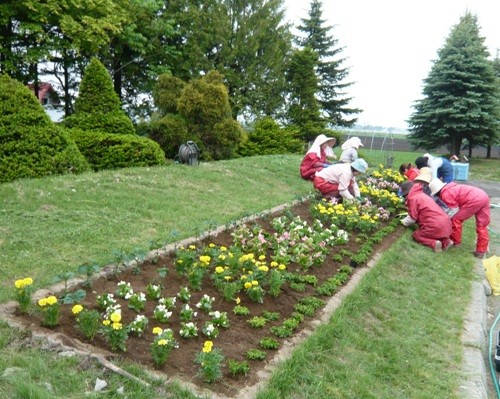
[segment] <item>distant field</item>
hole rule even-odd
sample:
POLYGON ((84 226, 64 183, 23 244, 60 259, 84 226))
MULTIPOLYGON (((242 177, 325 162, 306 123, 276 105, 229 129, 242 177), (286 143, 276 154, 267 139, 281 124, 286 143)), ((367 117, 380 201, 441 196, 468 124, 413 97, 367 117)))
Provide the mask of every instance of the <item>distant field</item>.
MULTIPOLYGON (((360 137, 364 146, 363 150, 366 150, 399 151, 413 152, 412 153, 417 155, 411 159, 415 159, 418 154, 423 154, 428 151, 422 150, 413 151, 411 147, 406 134, 400 134, 380 132, 356 131, 345 131, 344 141, 351 137, 360 137)), ((486 158, 486 148, 480 147, 472 149, 472 157, 486 158)), ((430 151, 433 154, 448 155, 448 150, 445 146, 438 149, 430 151)), ((500 146, 496 146, 492 148, 491 155, 492 158, 500 158, 500 146)), ((468 150, 463 150, 459 155, 468 155, 468 150)))

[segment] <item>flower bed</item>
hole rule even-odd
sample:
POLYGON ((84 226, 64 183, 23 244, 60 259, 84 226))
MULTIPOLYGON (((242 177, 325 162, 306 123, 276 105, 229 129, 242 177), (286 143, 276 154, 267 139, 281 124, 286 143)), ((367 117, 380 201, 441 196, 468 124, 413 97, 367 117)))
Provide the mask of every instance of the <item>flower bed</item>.
MULTIPOLYGON (((291 207, 276 215, 271 215, 230 229, 187 247, 179 247, 167 255, 155 257, 123 271, 113 267, 106 278, 100 278, 78 291, 57 293, 58 323, 46 323, 43 312, 19 315, 28 325, 34 322, 49 331, 56 331, 162 372, 170 377, 174 376, 231 397, 244 386, 254 384, 258 379, 257 373, 285 342, 305 328, 325 303, 350 277, 354 266, 366 264, 374 251, 390 244, 399 234, 396 220, 390 217, 402 203, 392 192, 371 183, 361 187, 366 196, 373 190, 378 190, 376 198, 358 203, 334 204, 324 201, 310 201, 291 207), (226 384, 212 384, 222 378, 226 384), (380 201, 386 201, 386 208, 379 206, 380 201)), ((25 290, 32 285, 24 279, 15 286, 25 290)), ((44 309, 49 301, 44 300, 38 306, 44 309)), ((51 295, 50 306, 56 305, 51 295)))

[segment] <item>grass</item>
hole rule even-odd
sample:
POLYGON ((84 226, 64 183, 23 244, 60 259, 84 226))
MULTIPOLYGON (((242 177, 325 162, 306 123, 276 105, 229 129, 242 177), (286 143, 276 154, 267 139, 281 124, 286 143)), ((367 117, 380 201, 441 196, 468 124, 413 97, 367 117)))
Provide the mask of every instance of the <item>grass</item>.
MULTIPOLYGON (((21 180, 0 186, 2 209, 0 213, 0 267, 1 277, 0 303, 12 299, 14 279, 32 276, 38 287, 48 286, 64 271, 76 272, 78 266, 88 261, 103 265, 116 261, 117 253, 133 254, 199 234, 203 231, 308 195, 312 190, 311 184, 297 177, 301 156, 288 155, 247 158, 193 166, 175 165, 153 168, 138 168, 70 176, 57 176, 33 180, 21 180)), ((473 225, 466 223, 464 245, 456 251, 437 255, 411 241, 408 233, 387 253, 325 326, 319 328, 274 375, 268 387, 259 394, 259 398, 451 398, 460 381, 457 367, 461 355, 459 338, 463 314, 468 297, 472 260, 467 254, 473 249, 473 225)), ((148 388, 94 365, 84 366, 85 359, 62 357, 32 345, 16 330, 0 323, 0 398, 116 398, 122 386, 129 397, 142 398, 164 397, 195 398, 193 394, 175 385, 166 384, 147 375, 137 365, 119 364, 124 368, 152 384, 148 388), (92 393, 96 378, 105 379, 110 386, 106 393, 92 393)), ((365 154, 371 166, 382 163, 387 154, 375 151, 365 154)), ((414 153, 396 153, 394 165, 415 157, 414 153)), ((477 163, 477 168, 498 169, 498 160, 477 163)), ((497 172, 490 175, 500 181, 497 172)))

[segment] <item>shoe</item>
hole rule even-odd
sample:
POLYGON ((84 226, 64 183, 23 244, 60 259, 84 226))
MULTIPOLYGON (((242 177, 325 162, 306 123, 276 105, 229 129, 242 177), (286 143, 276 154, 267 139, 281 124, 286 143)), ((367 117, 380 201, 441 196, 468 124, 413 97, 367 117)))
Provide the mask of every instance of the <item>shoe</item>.
POLYGON ((437 240, 434 247, 434 252, 442 252, 442 245, 441 241, 437 240))
POLYGON ((485 254, 486 253, 475 251, 474 250, 473 254, 476 258, 483 259, 485 254))
POLYGON ((452 240, 448 239, 447 241, 443 242, 443 250, 445 250, 445 251, 454 246, 454 244, 452 240))

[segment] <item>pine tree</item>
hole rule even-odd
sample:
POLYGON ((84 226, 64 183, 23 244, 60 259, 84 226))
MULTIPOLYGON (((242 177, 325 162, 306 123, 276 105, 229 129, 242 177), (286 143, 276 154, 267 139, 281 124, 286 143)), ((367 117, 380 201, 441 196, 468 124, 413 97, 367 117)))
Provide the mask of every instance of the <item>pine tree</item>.
POLYGON ((315 68, 318 59, 317 54, 311 49, 307 47, 302 50, 295 50, 292 56, 288 70, 287 77, 289 84, 290 96, 289 100, 288 117, 289 122, 299 128, 301 138, 307 141, 313 140, 318 134, 323 133, 327 123, 321 117, 320 108, 319 103, 315 95, 318 89, 318 80, 315 72, 315 68))
POLYGON ((484 44, 484 38, 479 35, 477 16, 467 12, 453 28, 444 45, 438 52, 438 58, 434 63, 428 76, 424 81, 423 98, 417 101, 414 107, 415 111, 408 121, 410 128, 409 138, 414 147, 430 150, 449 144, 451 152, 458 155, 464 140, 468 141, 470 146, 486 145, 494 137, 498 124, 498 91, 492 62, 488 58, 489 54, 484 44))
POLYGON ((338 43, 338 39, 329 34, 333 27, 325 25, 326 20, 322 19, 322 4, 320 0, 312 0, 307 18, 301 19, 302 24, 296 28, 305 34, 305 37, 296 37, 295 40, 297 44, 303 48, 307 47, 318 53, 318 62, 315 70, 318 78, 318 91, 316 95, 318 99, 323 116, 327 122, 334 126, 351 126, 356 122, 357 118, 348 118, 362 111, 359 109, 349 108, 348 103, 353 99, 348 97, 344 97, 345 90, 353 84, 344 82, 349 73, 348 69, 342 66, 345 62, 345 58, 338 58, 344 47, 337 47, 338 43))

